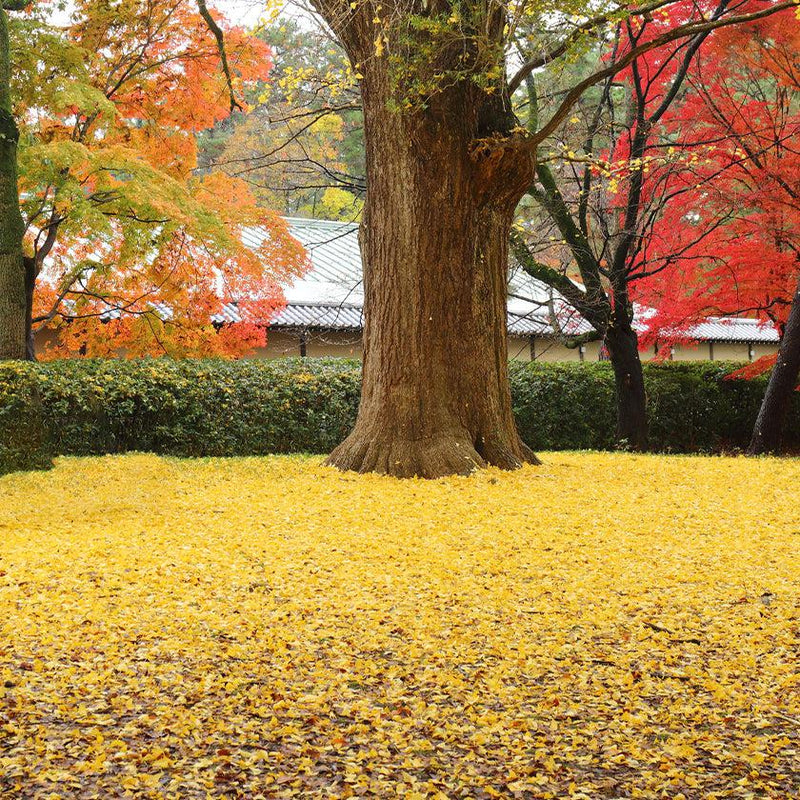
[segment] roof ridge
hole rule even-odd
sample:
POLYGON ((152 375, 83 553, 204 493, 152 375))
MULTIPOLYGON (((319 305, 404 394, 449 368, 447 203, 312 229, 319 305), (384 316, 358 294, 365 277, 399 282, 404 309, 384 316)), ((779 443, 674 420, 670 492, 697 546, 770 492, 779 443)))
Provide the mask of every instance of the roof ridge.
POLYGON ((756 318, 732 315, 730 316, 713 316, 700 321, 698 324, 708 323, 723 324, 741 324, 745 323, 758 325, 771 326, 775 324, 768 320, 760 320, 756 318))
POLYGON ((317 226, 343 228, 348 227, 358 227, 359 223, 352 221, 328 220, 311 218, 286 216, 282 218, 290 223, 296 223, 308 226, 317 226))
POLYGON ((333 302, 319 301, 321 302, 301 301, 287 301, 285 308, 290 307, 323 308, 331 308, 336 309, 341 308, 356 309, 363 310, 363 303, 333 302))

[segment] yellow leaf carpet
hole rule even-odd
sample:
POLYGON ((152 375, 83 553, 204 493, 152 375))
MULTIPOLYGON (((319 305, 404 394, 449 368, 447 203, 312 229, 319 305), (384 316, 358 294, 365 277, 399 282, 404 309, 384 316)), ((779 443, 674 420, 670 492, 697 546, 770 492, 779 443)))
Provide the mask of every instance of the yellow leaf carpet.
POLYGON ((790 798, 800 796, 800 462, 793 460, 545 453, 543 466, 426 482, 340 473, 311 458, 184 460, 143 455, 59 460, 53 472, 0 478, 0 797, 15 798, 462 798, 790 798))

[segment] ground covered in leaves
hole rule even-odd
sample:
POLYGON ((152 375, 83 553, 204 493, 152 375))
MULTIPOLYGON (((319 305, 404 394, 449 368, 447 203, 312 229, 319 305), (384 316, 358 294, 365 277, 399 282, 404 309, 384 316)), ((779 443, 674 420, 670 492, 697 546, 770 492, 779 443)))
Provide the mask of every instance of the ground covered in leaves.
POLYGON ((381 798, 791 798, 800 792, 800 635, 800 464, 795 461, 546 453, 543 466, 428 482, 343 474, 302 458, 183 461, 141 455, 59 460, 53 472, 0 478, 0 796, 18 798, 376 797, 381 798))

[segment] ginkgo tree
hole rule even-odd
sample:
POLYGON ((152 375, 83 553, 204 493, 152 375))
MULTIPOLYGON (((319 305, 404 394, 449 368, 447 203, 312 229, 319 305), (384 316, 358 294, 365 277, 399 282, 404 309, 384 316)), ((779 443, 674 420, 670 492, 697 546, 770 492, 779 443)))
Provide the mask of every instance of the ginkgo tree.
POLYGON ((718 17, 677 22, 661 35, 638 45, 567 88, 551 116, 526 129, 513 111, 512 96, 530 74, 555 59, 570 55, 589 33, 607 31, 620 18, 642 18, 672 4, 667 0, 632 4, 613 2, 590 8, 586 3, 509 3, 478 0, 416 0, 402 3, 391 0, 314 0, 315 7, 345 49, 360 83, 365 129, 367 196, 361 231, 365 279, 364 375, 360 408, 354 431, 332 454, 329 462, 341 468, 431 477, 468 471, 488 463, 510 469, 537 458, 519 438, 512 418, 507 366, 506 313, 507 246, 516 207, 534 179, 537 150, 561 125, 585 91, 628 66, 634 59, 668 42, 770 14, 795 3, 751 2, 729 4, 718 17), (521 17, 534 18, 532 56, 509 76, 508 51, 521 17))
POLYGON ((178 2, 129 0, 111 5, 91 0, 76 3, 68 28, 56 28, 35 12, 18 18, 12 31, 13 97, 20 132, 19 188, 25 231, 28 342, 35 327, 50 326, 57 330, 59 352, 91 355, 196 354, 237 355, 264 341, 264 322, 282 301, 279 280, 304 268, 304 253, 277 214, 260 208, 245 183, 217 173, 196 177, 197 153, 196 135, 240 107, 246 85, 267 77, 271 64, 269 49, 259 39, 236 28, 226 29, 223 43, 220 17, 188 0, 178 2), (244 323, 218 333, 210 322, 224 300, 238 302, 244 323), (256 229, 255 246, 247 246, 242 234, 256 229))

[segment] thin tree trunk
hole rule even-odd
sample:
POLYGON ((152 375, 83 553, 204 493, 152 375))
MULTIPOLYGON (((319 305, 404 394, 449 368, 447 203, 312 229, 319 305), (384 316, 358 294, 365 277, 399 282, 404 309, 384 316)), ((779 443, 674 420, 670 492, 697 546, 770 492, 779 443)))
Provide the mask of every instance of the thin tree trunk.
POLYGON ((26 354, 26 307, 22 241, 24 228, 20 210, 17 177, 17 154, 18 130, 13 117, 10 93, 10 57, 7 19, 5 11, 0 6, 0 359, 24 359, 26 354))
POLYGON ((35 258, 24 256, 25 280, 26 302, 26 330, 25 334, 26 344, 26 358, 30 361, 36 361, 35 338, 33 327, 33 306, 36 282, 38 275, 35 258))
POLYGON ((646 451, 648 444, 648 428, 646 394, 644 382, 642 365, 638 350, 638 337, 635 330, 629 325, 614 320, 607 331, 605 341, 614 372, 615 378, 617 413, 616 439, 628 448, 638 451, 646 451))
POLYGON ((779 452, 784 424, 800 374, 800 281, 798 281, 787 322, 783 334, 776 362, 771 373, 747 452, 750 456, 779 452))
POLYGON ((384 58, 368 61, 363 85, 368 191, 361 237, 365 286, 364 366, 361 402, 354 431, 331 455, 328 462, 342 469, 431 478, 470 471, 488 464, 514 469, 537 458, 519 438, 512 413, 507 360, 506 311, 508 241, 515 206, 531 181, 533 167, 508 150, 483 157, 473 146, 481 131, 479 92, 467 82, 437 93, 424 113, 388 111, 390 91, 384 58))

